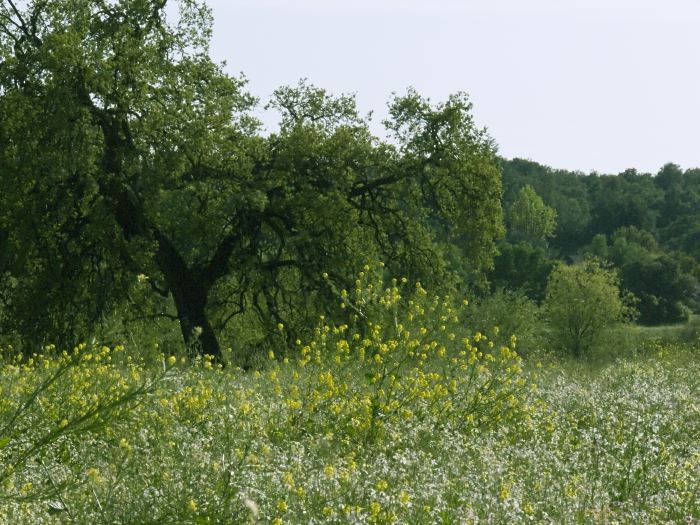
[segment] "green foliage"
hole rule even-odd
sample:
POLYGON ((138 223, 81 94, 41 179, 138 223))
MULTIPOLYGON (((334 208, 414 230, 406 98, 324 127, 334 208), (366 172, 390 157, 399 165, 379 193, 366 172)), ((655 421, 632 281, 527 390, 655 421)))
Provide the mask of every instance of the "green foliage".
POLYGON ((607 236, 603 234, 596 234, 591 241, 591 244, 586 248, 585 252, 588 254, 601 260, 609 260, 609 248, 607 240, 607 236))
MULTIPOLYGON (((557 234, 550 240, 551 256, 568 261, 578 260, 582 254, 589 254, 611 263, 619 270, 624 290, 633 292, 640 300, 641 322, 648 324, 684 321, 689 309, 698 311, 698 287, 696 283, 700 277, 698 244, 698 211, 700 204, 700 169, 683 170, 672 164, 665 165, 655 177, 629 170, 614 176, 588 175, 551 169, 530 161, 515 159, 502 162, 504 181, 504 208, 510 210, 521 191, 529 184, 542 198, 545 204, 557 210, 557 234), (644 276, 660 271, 660 281, 656 283, 644 276), (677 270, 669 263, 668 258, 676 260, 677 270)), ((514 259, 507 254, 513 251, 506 246, 496 264, 499 285, 512 286, 508 281, 530 284, 527 274, 541 275, 523 251, 526 269, 508 263, 514 259)))
POLYGON ((507 209, 517 196, 520 189, 530 184, 546 205, 556 210, 556 232, 550 242, 551 246, 567 255, 575 253, 581 246, 587 242, 591 217, 591 209, 595 203, 591 201, 587 184, 588 180, 583 174, 552 169, 531 161, 520 159, 513 159, 509 161, 502 161, 504 196, 504 208, 507 209))
POLYGON ((549 278, 546 297, 543 306, 552 336, 552 344, 558 348, 579 357, 587 355, 593 347, 605 340, 607 331, 619 323, 629 320, 633 314, 630 297, 621 297, 618 277, 615 271, 603 267, 595 259, 588 259, 584 263, 573 265, 560 264, 556 266, 549 278))
MULTIPOLYGON (((0 229, 8 232, 8 244, 16 247, 4 269, 5 330, 13 329, 31 343, 33 334, 72 343, 115 305, 125 300, 137 274, 153 275, 154 291, 171 292, 180 310, 198 299, 183 281, 185 269, 210 256, 231 218, 231 209, 241 196, 230 191, 241 187, 223 172, 221 158, 236 159, 226 166, 245 180, 251 156, 242 153, 254 147, 255 123, 246 113, 254 101, 242 91, 243 81, 227 77, 206 55, 206 36, 211 26, 210 11, 196 2, 180 2, 181 14, 174 24, 165 23, 164 2, 100 3, 85 0, 74 2, 31 2, 22 13, 4 2, 1 7, 0 42, 22 42, 16 46, 1 46, 0 105, 4 117, 0 131, 0 162, 4 184, 12 190, 3 194, 0 229)), ((187 340, 194 325, 210 326, 191 309, 179 316, 187 340)))
POLYGON ((544 204, 543 200, 530 185, 526 185, 520 190, 508 209, 507 218, 508 233, 513 239, 526 241, 535 244, 542 244, 553 235, 556 227, 556 210, 544 204))
POLYGON ((671 223, 661 230, 659 235, 665 246, 673 250, 680 250, 694 257, 696 261, 700 260, 700 214, 677 217, 671 223))
MULTIPOLYGON (((642 356, 594 367, 580 360, 558 359, 555 365, 534 366, 512 376, 539 384, 529 395, 526 417, 496 423, 486 417, 482 426, 447 417, 456 413, 473 414, 471 407, 460 404, 441 414, 435 388, 426 388, 424 397, 393 398, 414 414, 393 415, 388 406, 378 412, 382 425, 376 439, 364 442, 365 433, 352 433, 354 423, 333 414, 335 404, 343 410, 353 402, 345 394, 344 372, 358 361, 312 360, 301 367, 301 348, 288 361, 271 361, 268 370, 246 374, 234 369, 220 370, 206 359, 174 364, 172 359, 129 362, 125 352, 84 347, 69 370, 27 404, 28 398, 58 369, 60 357, 37 357, 32 364, 4 361, 1 365, 0 429, 5 427, 18 406, 27 408, 10 441, 0 436, 0 522, 22 525, 121 523, 237 524, 264 523, 455 523, 495 521, 501 523, 681 523, 700 512, 697 491, 700 474, 698 400, 698 346, 651 345, 642 356), (147 383, 152 378, 160 378, 145 395, 139 395, 97 424, 79 426, 70 416, 98 403, 147 383), (25 462, 12 462, 14 455, 59 428, 58 438, 25 462), (311 423, 303 428, 294 421, 311 423)), ((369 379, 354 374, 347 393, 363 392, 382 403, 381 388, 368 389, 369 379)), ((328 344, 347 340, 327 323, 318 328, 328 344)), ((437 374, 444 373, 432 354, 423 365, 437 374)), ((385 296, 383 291, 363 296, 367 305, 385 296)), ((368 411, 358 410, 357 428, 364 428, 368 411)), ((480 359, 488 370, 498 370, 498 364, 484 358, 480 359)), ((501 392, 518 391, 512 384, 500 383, 501 392)), ((469 343, 487 349, 489 340, 474 342, 469 343)), ((426 314, 433 298, 426 294, 426 314)), ((378 364, 365 361, 369 372, 378 364)))
MULTIPOLYGON (((399 508, 358 486, 374 459, 389 452, 426 454, 437 442, 434 437, 443 431, 466 438, 503 428, 507 433, 529 428, 534 406, 529 402, 534 388, 521 366, 513 341, 498 348, 487 334, 466 329, 462 303, 428 293, 421 285, 394 280, 386 287, 381 276, 383 266, 373 269, 367 265, 350 291, 339 290, 338 299, 351 314, 350 324, 337 324, 323 318, 308 345, 300 342, 280 361, 271 353, 267 370, 246 374, 212 365, 211 360, 198 358, 181 368, 176 358, 156 354, 153 361, 132 360, 121 348, 82 347, 57 357, 42 356, 20 366, 21 354, 1 369, 10 389, 0 405, 0 457, 6 467, 0 470, 0 520, 44 522, 55 511, 76 523, 166 521, 181 523, 246 523, 251 517, 263 522, 285 519, 307 520, 310 513, 329 516, 324 506, 331 503, 339 513, 341 501, 328 500, 328 487, 305 483, 310 471, 341 491, 357 485, 357 505, 344 512, 371 523, 382 523, 399 508)), ((415 488, 394 478, 391 471, 374 472, 371 484, 408 510, 415 488)))
POLYGON ((623 267, 621 274, 622 284, 639 298, 638 308, 640 315, 638 320, 644 324, 664 324, 682 322, 688 322, 690 311, 683 303, 697 293, 698 284, 695 279, 681 271, 678 261, 666 255, 650 260, 640 260, 632 262, 623 267))
POLYGON ((692 271, 694 264, 691 260, 685 268, 681 266, 681 261, 688 259, 679 252, 672 256, 662 251, 653 235, 649 232, 633 227, 625 227, 617 230, 612 238, 612 245, 608 251, 608 259, 618 267, 622 286, 638 298, 639 322, 649 325, 682 322, 686 322, 689 317, 688 304, 694 304, 698 291, 697 279, 684 268, 692 271))
POLYGON ((522 425, 527 421, 529 408, 529 388, 522 373, 520 357, 515 352, 515 336, 509 336, 499 343, 499 326, 492 325, 482 332, 468 329, 465 300, 461 305, 449 297, 429 294, 418 282, 413 287, 404 279, 393 279, 387 287, 383 281, 380 267, 365 266, 352 290, 339 290, 341 307, 349 312, 349 322, 337 324, 322 318, 312 340, 307 343, 298 340, 296 366, 283 364, 279 370, 281 377, 274 376, 279 402, 287 404, 290 409, 287 420, 275 420, 270 432, 286 439, 296 432, 333 432, 339 441, 338 446, 380 443, 389 437, 391 429, 414 420, 437 428, 449 425, 454 431, 470 432, 475 428, 492 428, 501 424, 522 425), (303 380, 288 382, 283 378, 300 374, 303 369, 303 380))
POLYGON ((498 288, 490 293, 471 301, 467 310, 467 316, 468 324, 473 326, 498 327, 497 334, 492 336, 496 345, 509 344, 514 335, 517 339, 517 350, 518 354, 527 358, 540 354, 546 346, 545 333, 545 326, 541 319, 540 310, 535 302, 522 292, 498 288))
POLYGON ((548 277, 554 264, 544 247, 532 245, 526 242, 522 241, 517 243, 501 242, 498 247, 500 252, 494 263, 494 269, 487 275, 494 289, 501 288, 521 291, 533 300, 541 301, 544 297, 548 277))
POLYGON ((634 226, 638 228, 651 231, 655 229, 659 213, 658 209, 663 199, 663 192, 655 185, 654 180, 649 174, 640 174, 633 170, 628 170, 616 176, 604 176, 592 177, 589 181, 592 208, 591 231, 598 233, 611 234, 619 228, 627 226, 634 226))
POLYGON ((245 79, 229 77, 209 56, 208 44, 212 28, 211 11, 199 0, 179 0, 179 16, 168 17, 163 0, 109 2, 63 0, 0 5, 0 166, 5 190, 0 198, 0 291, 3 331, 18 334, 28 348, 42 338, 72 344, 127 304, 145 319, 175 319, 187 348, 221 357, 220 336, 237 348, 242 331, 249 342, 263 346, 276 323, 285 323, 284 343, 306 332, 318 313, 334 309, 327 284, 319 277, 324 269, 334 268, 336 284, 359 270, 366 259, 387 259, 393 272, 444 287, 458 278, 470 284, 481 281, 495 254, 495 242, 503 235, 500 178, 493 141, 474 124, 466 95, 453 95, 444 104, 432 104, 412 90, 391 100, 386 127, 394 138, 389 144, 370 135, 367 120, 358 114, 353 96, 336 97, 305 83, 277 90, 268 106, 281 112, 280 130, 266 137, 253 115, 257 101, 245 91, 245 79))
MULTIPOLYGON (((0 385, 5 396, 0 403, 0 502, 21 505, 49 500, 50 507, 67 515, 74 522, 76 518, 63 496, 78 487, 84 474, 77 464, 71 465, 77 459, 75 447, 82 440, 89 442, 94 435, 102 434, 111 439, 132 419, 132 413, 147 396, 152 395, 171 372, 174 358, 167 361, 160 355, 160 362, 126 357, 123 347, 110 348, 80 344, 70 353, 65 351, 56 355, 54 346, 46 346, 45 353, 26 358, 10 349, 0 349, 2 375, 0 385)), ((120 443, 121 448, 127 448, 128 442, 124 436, 120 443)))

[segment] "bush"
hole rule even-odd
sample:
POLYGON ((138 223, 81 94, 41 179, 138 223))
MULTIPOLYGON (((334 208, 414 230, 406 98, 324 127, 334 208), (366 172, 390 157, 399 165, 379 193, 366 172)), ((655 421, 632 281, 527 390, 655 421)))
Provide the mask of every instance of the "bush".
POLYGON ((499 327, 499 334, 495 340, 496 344, 508 344, 511 336, 516 335, 518 352, 522 357, 542 349, 544 341, 542 323, 538 306, 522 292, 502 289, 497 289, 491 293, 472 301, 466 311, 468 325, 472 326, 499 327))
POLYGON ((545 316, 549 324, 551 340, 554 346, 578 357, 589 354, 592 348, 603 339, 610 328, 622 322, 632 319, 635 313, 631 296, 621 296, 618 276, 614 271, 604 267, 595 259, 587 259, 585 262, 571 266, 560 263, 553 271, 548 282, 546 298, 543 305, 545 316))

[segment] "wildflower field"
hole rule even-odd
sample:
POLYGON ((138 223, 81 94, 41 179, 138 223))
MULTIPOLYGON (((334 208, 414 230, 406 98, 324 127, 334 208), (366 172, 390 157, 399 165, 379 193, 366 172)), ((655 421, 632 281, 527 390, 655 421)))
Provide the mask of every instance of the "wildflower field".
POLYGON ((700 519, 700 368, 697 345, 644 344, 635 355, 594 368, 581 362, 519 357, 517 337, 493 327, 465 327, 462 321, 465 302, 430 295, 424 288, 393 281, 387 288, 365 276, 352 292, 338 291, 354 322, 336 325, 323 317, 310 341, 298 341, 282 355, 269 354, 266 365, 256 372, 221 366, 210 359, 165 355, 157 349, 81 345, 69 352, 50 347, 32 357, 3 349, 0 409, 0 524, 188 523, 409 523, 685 523, 700 519))
MULTIPOLYGON (((343 37, 342 25, 361 14, 363 23, 381 22, 380 41, 360 69, 386 81, 401 63, 418 83, 436 86, 444 73, 453 87, 466 48, 479 57, 488 46, 457 46, 442 21, 440 39, 456 67, 436 68, 424 45, 419 54, 386 31, 403 28, 409 44, 417 40, 402 1, 375 16, 367 10, 311 16, 316 8, 262 9, 260 19, 249 3, 200 0, 0 0, 0 525, 297 524, 700 524, 700 169, 667 163, 655 175, 631 168, 614 175, 563 170, 520 158, 506 159, 462 90, 435 101, 412 87, 391 95, 380 114, 365 106, 372 95, 335 94, 306 80, 318 65, 324 79, 338 65, 356 83, 354 40, 343 37), (300 82, 257 93, 233 60, 229 68, 213 37, 217 28, 244 38, 246 51, 273 44, 263 64, 267 80, 278 69, 287 80, 296 57, 311 58, 299 71, 300 82), (311 22, 327 57, 303 49, 299 21, 311 22), (263 32, 281 12, 296 30, 263 32), (332 51, 335 40, 351 46, 345 54, 332 51)), ((467 16, 470 30, 492 18, 500 42, 509 39, 511 9, 482 10, 464 1, 457 11, 429 4, 440 21, 467 16)), ((489 58, 485 79, 510 70, 506 62, 489 58)), ((622 66, 633 58, 627 38, 621 55, 606 47, 622 66)), ((476 60, 464 88, 480 76, 476 60)))

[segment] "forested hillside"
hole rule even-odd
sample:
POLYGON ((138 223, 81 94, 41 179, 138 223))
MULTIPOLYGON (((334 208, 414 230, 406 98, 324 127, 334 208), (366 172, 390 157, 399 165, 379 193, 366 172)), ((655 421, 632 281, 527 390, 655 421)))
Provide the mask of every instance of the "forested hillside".
POLYGON ((551 267, 555 260, 577 261, 590 254, 605 261, 619 272, 623 288, 633 293, 638 298, 639 323, 658 324, 686 321, 690 312, 698 309, 700 269, 700 168, 682 170, 674 164, 667 164, 656 174, 644 174, 631 169, 617 175, 586 174, 553 169, 529 160, 503 159, 501 163, 503 182, 503 205, 506 216, 508 235, 499 246, 500 255, 496 258, 495 269, 489 276, 492 286, 524 290, 530 298, 542 299, 551 267))

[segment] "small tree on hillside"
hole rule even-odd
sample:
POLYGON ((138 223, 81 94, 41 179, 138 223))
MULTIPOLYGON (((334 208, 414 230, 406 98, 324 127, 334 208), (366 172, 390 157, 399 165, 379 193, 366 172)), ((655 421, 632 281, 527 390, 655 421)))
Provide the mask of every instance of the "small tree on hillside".
POLYGON ((551 329, 552 340, 556 346, 578 357, 585 355, 603 338, 608 330, 615 325, 632 319, 635 313, 632 296, 622 296, 620 292, 619 279, 615 271, 605 268, 595 259, 589 259, 582 263, 570 266, 560 263, 552 272, 549 279, 544 306, 545 315, 551 329))
POLYGON ((555 234, 557 211, 546 205, 542 199, 530 185, 525 185, 519 192, 516 198, 508 209, 507 217, 509 238, 516 240, 523 240, 533 244, 545 244, 547 240, 555 234))

